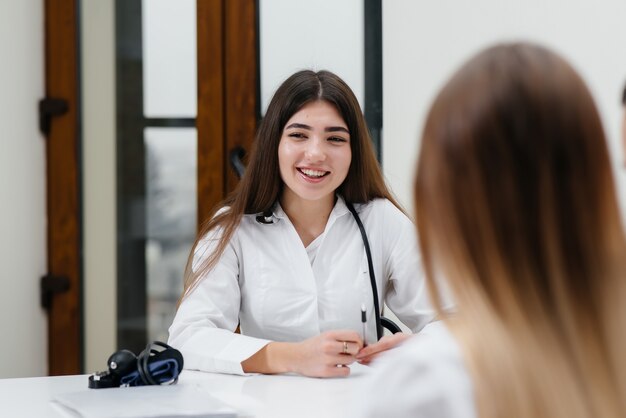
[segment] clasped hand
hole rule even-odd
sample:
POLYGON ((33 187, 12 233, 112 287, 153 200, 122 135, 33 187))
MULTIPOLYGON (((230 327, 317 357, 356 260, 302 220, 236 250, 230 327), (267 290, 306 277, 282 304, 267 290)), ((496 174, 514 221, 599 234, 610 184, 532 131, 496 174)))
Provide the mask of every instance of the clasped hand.
POLYGON ((357 361, 362 364, 368 364, 381 353, 395 347, 410 337, 412 335, 401 332, 395 333, 397 334, 383 336, 378 342, 369 345, 363 348, 357 353, 356 358, 357 361))
POLYGON ((347 376, 350 372, 349 365, 357 361, 363 364, 368 364, 380 353, 394 347, 411 335, 400 333, 383 337, 380 341, 364 347, 362 339, 357 332, 349 330, 336 330, 328 331, 299 343, 299 357, 297 372, 303 375, 315 377, 332 377, 347 376))

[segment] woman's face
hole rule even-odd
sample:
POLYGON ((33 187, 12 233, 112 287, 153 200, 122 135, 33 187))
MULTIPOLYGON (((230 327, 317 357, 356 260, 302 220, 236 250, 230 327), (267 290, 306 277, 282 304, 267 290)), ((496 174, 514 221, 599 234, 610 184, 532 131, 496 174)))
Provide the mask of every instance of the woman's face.
POLYGON ((306 201, 318 201, 326 199, 333 201, 335 191, 343 182, 347 176, 351 161, 350 135, 347 125, 334 106, 326 101, 314 101, 305 105, 288 120, 283 130, 278 149, 278 153, 280 173, 285 186, 282 199, 300 199, 306 201))

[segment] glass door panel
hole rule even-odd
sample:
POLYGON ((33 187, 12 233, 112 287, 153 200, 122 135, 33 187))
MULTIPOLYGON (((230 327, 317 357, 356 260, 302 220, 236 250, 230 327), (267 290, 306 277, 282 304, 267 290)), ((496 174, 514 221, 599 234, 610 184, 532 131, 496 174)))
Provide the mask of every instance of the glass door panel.
POLYGON ((167 340, 167 329, 175 314, 177 301, 182 291, 183 274, 188 252, 195 237, 196 225, 196 185, 197 137, 195 122, 197 104, 196 45, 196 0, 116 0, 117 147, 118 262, 117 277, 117 328, 118 346, 139 351, 151 340, 167 340))
POLYGON ((172 118, 176 117, 195 118, 197 113, 196 40, 196 0, 142 0, 142 25, 144 101, 144 115, 149 118, 172 118))
POLYGON ((146 159, 146 210, 147 234, 145 255, 147 279, 147 318, 148 340, 167 340, 167 330, 174 317, 177 302, 181 293, 184 269, 196 232, 196 152, 197 136, 195 128, 146 128, 144 132, 144 140, 146 159))

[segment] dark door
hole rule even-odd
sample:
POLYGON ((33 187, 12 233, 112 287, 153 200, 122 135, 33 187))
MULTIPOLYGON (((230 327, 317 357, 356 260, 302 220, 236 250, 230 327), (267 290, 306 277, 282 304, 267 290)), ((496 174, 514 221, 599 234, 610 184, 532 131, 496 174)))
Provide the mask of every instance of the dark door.
POLYGON ((81 372, 82 357, 81 334, 81 274, 80 203, 79 186, 80 168, 78 152, 79 136, 77 36, 77 0, 45 0, 45 86, 47 101, 40 102, 40 112, 52 114, 49 124, 42 120, 41 127, 46 132, 47 142, 46 158, 48 233, 48 276, 42 279, 42 286, 48 289, 42 298, 48 313, 48 362, 50 375, 75 374, 81 372))

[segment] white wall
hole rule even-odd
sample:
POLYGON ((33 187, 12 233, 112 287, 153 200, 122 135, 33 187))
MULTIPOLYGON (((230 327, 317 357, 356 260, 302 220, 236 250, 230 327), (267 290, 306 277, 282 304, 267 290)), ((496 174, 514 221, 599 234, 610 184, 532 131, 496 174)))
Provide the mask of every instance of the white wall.
MULTIPOLYGON (((428 109, 437 91, 456 68, 477 51, 495 42, 526 39, 540 42, 558 51, 572 63, 587 81, 602 114, 616 169, 621 161, 620 136, 621 111, 620 96, 626 77, 626 2, 622 0, 606 0, 595 2, 556 0, 550 2, 539 0, 516 1, 510 0, 476 0, 469 2, 442 0, 435 2, 420 2, 397 0, 384 0, 383 5, 383 105, 384 109, 383 144, 383 163, 385 174, 401 200, 410 209, 412 205, 412 182, 419 142, 418 138, 428 109)), ((626 203, 626 171, 621 169, 617 171, 621 200, 626 203)))
POLYGON ((81 10, 81 32, 82 106, 83 128, 82 134, 83 186, 84 304, 85 373, 106 369, 106 359, 117 349, 116 338, 116 175, 115 66, 114 0, 83 0, 81 10))
POLYGON ((47 336, 46 317, 39 303, 39 278, 46 273, 45 142, 38 130, 37 103, 44 93, 43 1, 2 1, 0 3, 0 54, 4 62, 0 69, 0 170, 0 302, 2 317, 0 324, 0 335, 2 342, 0 361, 0 378, 46 375, 47 371, 47 336))

